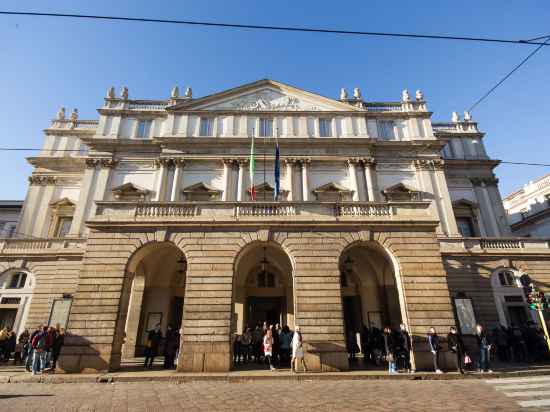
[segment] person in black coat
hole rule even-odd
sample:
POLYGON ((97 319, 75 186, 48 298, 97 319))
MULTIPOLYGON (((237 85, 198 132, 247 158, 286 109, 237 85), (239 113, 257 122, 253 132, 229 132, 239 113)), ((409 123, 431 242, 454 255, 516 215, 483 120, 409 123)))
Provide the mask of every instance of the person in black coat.
POLYGON ((461 336, 457 332, 456 327, 451 327, 449 333, 447 337, 449 350, 455 355, 455 362, 458 373, 464 374, 463 361, 465 353, 463 340, 461 336))
POLYGON ((171 325, 168 325, 165 338, 164 347, 164 363, 163 367, 166 369, 172 369, 174 366, 175 357, 179 346, 180 337, 178 332, 171 327, 171 325))
POLYGON ((145 358, 144 367, 147 368, 147 367, 152 368, 153 363, 155 358, 158 354, 160 343, 163 337, 162 333, 160 329, 160 324, 156 325, 155 329, 149 331, 146 345, 145 354, 145 358))
POLYGON ((411 365, 410 358, 410 353, 412 349, 410 334, 406 329, 406 325, 401 322, 399 332, 398 330, 396 334, 398 342, 399 348, 399 358, 402 359, 402 365, 403 369, 406 369, 409 373, 413 372, 411 365))
POLYGON ((489 336, 481 325, 477 323, 476 328, 475 335, 478 345, 479 350, 478 369, 480 373, 485 372, 492 373, 492 370, 490 368, 490 357, 491 341, 489 336))
POLYGON ((56 331, 56 335, 52 346, 52 362, 51 371, 55 371, 60 354, 62 348, 64 344, 65 334, 65 330, 64 328, 60 328, 58 324, 58 327, 56 331))
POLYGON ((433 356, 434 371, 439 374, 443 373, 439 366, 439 355, 441 348, 440 340, 435 330, 435 328, 431 327, 427 337, 429 348, 433 356))
POLYGON ((386 361, 388 362, 388 370, 389 374, 393 374, 397 373, 396 365, 395 348, 396 347, 394 335, 390 327, 386 326, 384 329, 383 338, 386 361))

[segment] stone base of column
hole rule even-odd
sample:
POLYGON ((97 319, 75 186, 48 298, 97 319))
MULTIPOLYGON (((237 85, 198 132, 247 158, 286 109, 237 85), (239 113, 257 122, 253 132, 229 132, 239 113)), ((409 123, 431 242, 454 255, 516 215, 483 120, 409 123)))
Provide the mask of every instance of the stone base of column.
POLYGON ((219 343, 184 343, 179 355, 177 372, 228 372, 231 368, 231 357, 230 344, 221 342, 219 343))
POLYGON ((315 372, 332 372, 345 371, 349 370, 349 365, 347 352, 344 343, 338 343, 324 342, 314 343, 309 342, 304 344, 305 353, 304 360, 308 371, 315 372))

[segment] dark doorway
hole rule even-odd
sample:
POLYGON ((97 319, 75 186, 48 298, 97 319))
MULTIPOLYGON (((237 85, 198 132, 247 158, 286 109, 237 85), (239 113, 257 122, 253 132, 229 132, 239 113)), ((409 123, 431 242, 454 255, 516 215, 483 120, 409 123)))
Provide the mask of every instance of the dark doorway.
POLYGON ((177 332, 181 328, 183 312, 183 308, 184 298, 182 297, 173 297, 172 300, 169 319, 169 323, 177 332))
POLYGON ((527 325, 528 317, 526 311, 526 309, 522 306, 508 306, 508 314, 510 322, 510 324, 514 324, 518 326, 525 326, 527 325))
POLYGON ((346 333, 350 331, 357 332, 361 331, 363 324, 361 302, 360 296, 343 296, 344 321, 345 325, 346 333))
POLYGON ((282 323, 281 315, 282 313, 282 301, 281 297, 249 297, 247 303, 247 322, 248 326, 252 327, 258 323, 262 323, 265 321, 269 324, 273 325, 282 323))
POLYGON ((6 327, 13 328, 15 321, 15 320, 17 313, 17 309, 0 309, 0 329, 2 329, 6 327))

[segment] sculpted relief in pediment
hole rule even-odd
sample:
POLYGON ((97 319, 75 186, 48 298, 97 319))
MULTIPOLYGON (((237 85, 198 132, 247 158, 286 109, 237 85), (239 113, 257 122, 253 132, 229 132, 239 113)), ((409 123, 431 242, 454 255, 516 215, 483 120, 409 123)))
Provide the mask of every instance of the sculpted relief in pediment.
POLYGON ((207 108, 218 109, 238 110, 249 111, 318 111, 323 109, 311 102, 305 101, 298 97, 290 95, 286 95, 275 91, 267 89, 248 94, 207 108))

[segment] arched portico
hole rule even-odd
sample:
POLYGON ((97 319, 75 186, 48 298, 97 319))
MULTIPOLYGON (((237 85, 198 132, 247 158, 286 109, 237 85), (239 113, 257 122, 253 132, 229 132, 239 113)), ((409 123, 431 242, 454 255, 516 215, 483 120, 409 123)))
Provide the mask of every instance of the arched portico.
POLYGON ((30 306, 35 283, 34 277, 31 272, 21 269, 9 269, 0 274, 0 328, 9 327, 16 332, 17 336, 24 330, 30 306))
POLYGON ((171 242, 152 242, 137 250, 129 260, 127 267, 127 275, 131 283, 125 324, 125 340, 122 351, 123 358, 129 358, 142 355, 145 347, 147 331, 153 328, 156 324, 160 323, 162 332, 165 333, 168 324, 179 331, 182 321, 187 263, 183 252, 171 242))

